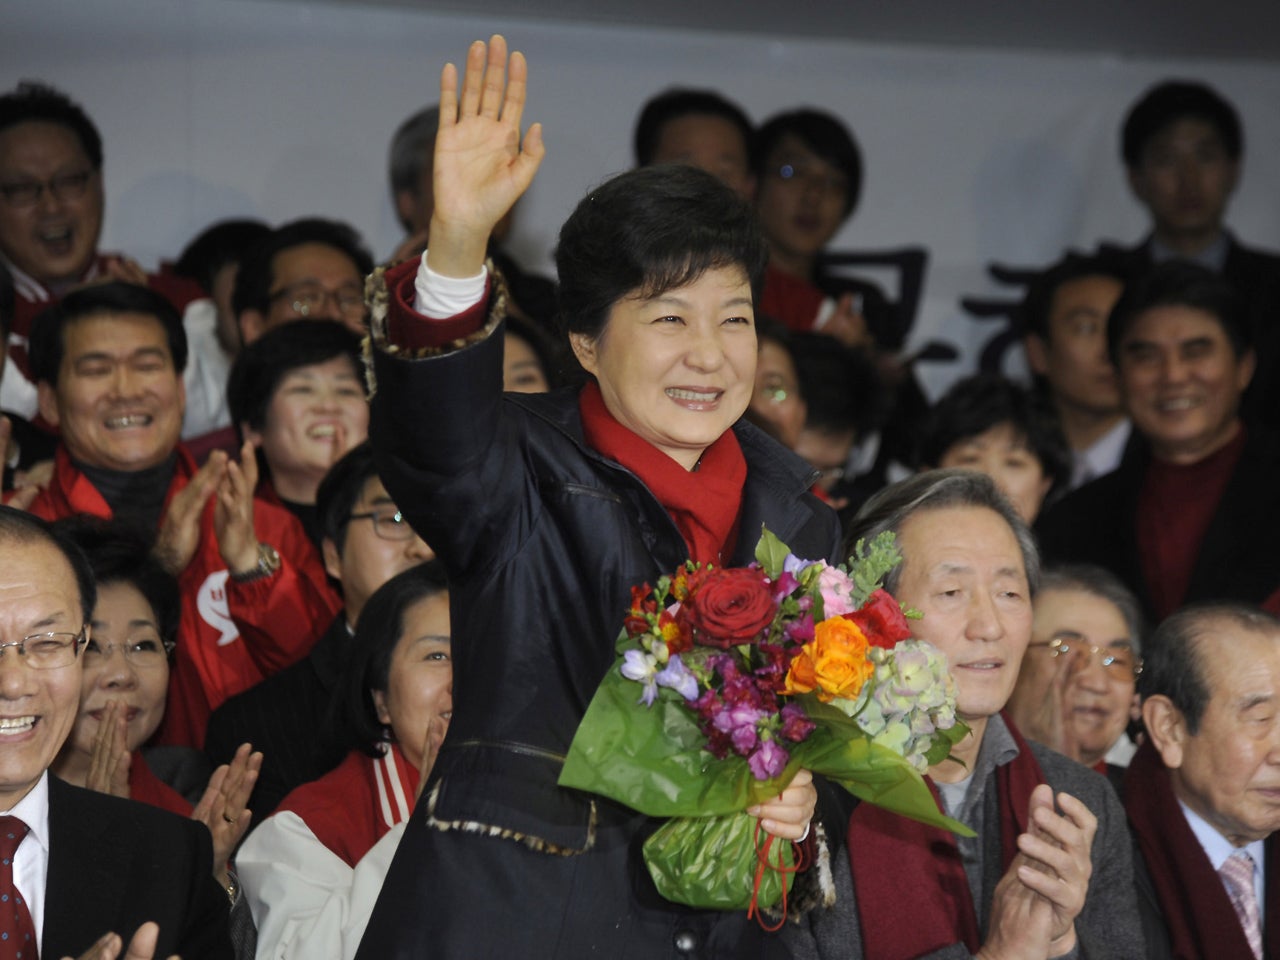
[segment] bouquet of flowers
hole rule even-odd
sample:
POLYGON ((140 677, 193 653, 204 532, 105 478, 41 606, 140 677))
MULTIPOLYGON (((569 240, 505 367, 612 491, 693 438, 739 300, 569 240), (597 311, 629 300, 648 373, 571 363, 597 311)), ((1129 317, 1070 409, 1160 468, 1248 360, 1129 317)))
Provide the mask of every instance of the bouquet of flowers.
POLYGON ((968 728, 955 717, 955 689, 943 656, 929 644, 911 639, 911 628, 900 606, 881 587, 884 576, 901 560, 892 533, 884 533, 868 546, 859 542, 847 566, 798 558, 766 528, 756 550, 756 563, 741 569, 688 564, 656 583, 635 587, 617 644, 619 662, 602 681, 572 742, 559 784, 610 797, 648 816, 671 818, 644 843, 645 863, 665 898, 700 908, 739 909, 783 905, 795 865, 792 844, 760 843, 756 822, 744 809, 777 796, 801 767, 826 776, 862 800, 967 835, 970 831, 941 813, 921 773, 946 757, 968 728))

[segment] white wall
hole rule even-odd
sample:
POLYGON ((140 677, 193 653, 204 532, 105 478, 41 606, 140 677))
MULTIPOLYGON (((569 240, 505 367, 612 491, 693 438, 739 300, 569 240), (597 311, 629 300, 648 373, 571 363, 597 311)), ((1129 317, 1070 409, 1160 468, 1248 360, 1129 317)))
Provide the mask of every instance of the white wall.
MULTIPOLYGON (((984 272, 990 259, 1029 265, 1053 258, 1066 246, 1138 237, 1145 220, 1124 186, 1116 142, 1123 110, 1146 85, 1172 75, 1206 78, 1237 104, 1247 123, 1249 161, 1229 218, 1242 240, 1280 248, 1280 112, 1280 65, 1242 62, 1159 62, 1097 57, 872 45, 730 34, 629 30, 450 17, 423 12, 239 0, 8 0, 0 23, 0 86, 10 88, 21 78, 45 78, 83 103, 104 133, 108 213, 103 248, 128 251, 147 265, 175 253, 201 228, 220 216, 256 215, 274 222, 312 213, 354 223, 381 256, 399 239, 385 186, 386 141, 401 119, 434 97, 443 61, 462 58, 469 41, 500 29, 531 63, 529 119, 543 121, 550 154, 519 214, 514 249, 527 265, 550 272, 549 254, 559 222, 590 184, 630 165, 630 125, 647 96, 672 84, 712 86, 735 98, 759 121, 777 110, 812 103, 842 114, 857 132, 868 166, 862 205, 835 245, 859 247, 925 243, 933 255, 916 341, 941 330, 970 353, 991 331, 966 319, 956 306, 961 295, 999 293, 984 272)), ((933 390, 965 366, 930 376, 933 390)))

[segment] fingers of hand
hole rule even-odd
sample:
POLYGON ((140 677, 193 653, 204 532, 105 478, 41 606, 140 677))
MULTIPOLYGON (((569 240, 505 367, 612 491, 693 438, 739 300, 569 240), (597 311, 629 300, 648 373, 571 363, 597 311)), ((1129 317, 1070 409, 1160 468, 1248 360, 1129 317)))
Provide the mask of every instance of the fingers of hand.
POLYGON ((140 926, 130 941, 124 960, 153 960, 159 933, 159 926, 153 922, 148 922, 140 926))
POLYGON ((505 39, 500 35, 495 34, 489 41, 487 66, 485 70, 480 107, 480 114, 490 118, 497 119, 502 106, 506 86, 507 64, 507 47, 505 39))
POLYGON ((487 51, 486 43, 478 40, 472 43, 468 51, 462 84, 461 99, 458 112, 459 119, 476 115, 480 107, 487 51))

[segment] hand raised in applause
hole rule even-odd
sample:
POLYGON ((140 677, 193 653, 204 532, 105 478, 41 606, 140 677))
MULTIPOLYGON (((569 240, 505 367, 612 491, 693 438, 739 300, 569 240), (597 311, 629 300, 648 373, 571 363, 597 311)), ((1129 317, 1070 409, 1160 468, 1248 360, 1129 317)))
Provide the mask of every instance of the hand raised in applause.
POLYGON ((219 450, 212 453, 204 465, 200 467, 184 487, 171 498, 162 517, 156 542, 151 553, 175 577, 180 576, 192 559, 199 543, 202 513, 209 498, 217 489, 225 473, 228 458, 225 452, 219 450))
POLYGON ((191 818, 204 824, 210 831, 213 841, 213 874, 224 888, 228 883, 228 865, 237 846, 247 831, 253 815, 246 805, 260 773, 263 756, 262 752, 253 752, 251 744, 245 742, 237 750, 230 764, 221 765, 212 774, 202 798, 193 811, 191 818))

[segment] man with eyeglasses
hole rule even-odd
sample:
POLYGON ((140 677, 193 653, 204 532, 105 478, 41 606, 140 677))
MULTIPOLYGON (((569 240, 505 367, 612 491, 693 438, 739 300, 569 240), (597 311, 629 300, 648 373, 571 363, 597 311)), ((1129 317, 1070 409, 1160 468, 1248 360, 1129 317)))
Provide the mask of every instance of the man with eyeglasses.
POLYGON ((373 260, 356 232, 344 223, 318 218, 305 218, 281 225, 253 246, 239 265, 232 302, 244 344, 250 344, 268 330, 292 320, 304 319, 340 322, 362 337, 366 332, 366 313, 364 301, 364 279, 373 269, 373 260))
POLYGON ((340 585, 344 606, 306 658, 224 703, 211 717, 204 750, 214 764, 229 763, 239 745, 248 740, 272 759, 263 767, 249 805, 260 823, 294 787, 320 778, 343 759, 346 741, 334 739, 326 720, 329 706, 342 680, 357 620, 370 596, 391 577, 434 556, 430 547, 408 526, 378 477, 370 444, 365 442, 352 449, 332 467, 319 488, 316 504, 326 571, 340 585))
POLYGON ((1079 565, 1047 570, 1034 600, 1032 634, 1007 710, 1019 729, 1027 736, 1109 776, 1117 786, 1136 747, 1125 732, 1136 715, 1136 681, 1141 669, 1143 619, 1137 598, 1113 575, 1098 567, 1079 565))
POLYGON ((1125 781, 1125 803, 1140 854, 1139 897, 1145 912, 1161 914, 1161 922, 1148 924, 1149 954, 1195 960, 1280 957, 1280 877, 1273 871, 1280 848, 1275 832, 1280 828, 1280 620, 1244 603, 1218 603, 1190 607, 1164 620, 1151 636, 1139 685, 1146 740, 1132 760, 1125 781))
POLYGON ((79 549, 34 516, 0 506, 0 812, 0 939, 17 943, 16 954, 51 958, 88 956, 108 960, 119 956, 127 937, 132 960, 171 956, 230 958, 233 954, 228 932, 228 900, 212 877, 212 854, 208 832, 194 822, 152 807, 73 787, 47 772, 73 725, 79 705, 86 621, 95 601, 94 577, 79 549))
POLYGON ((148 275, 134 262, 117 255, 99 253, 98 245, 103 219, 102 143, 98 130, 82 108, 59 91, 40 83, 24 82, 0 97, 0 256, 13 274, 18 297, 6 348, 12 362, 0 388, 0 406, 29 418, 36 414, 36 390, 28 362, 27 340, 34 317, 72 290, 86 283, 116 280, 150 286, 180 309, 203 294, 193 282, 169 275, 148 275))

